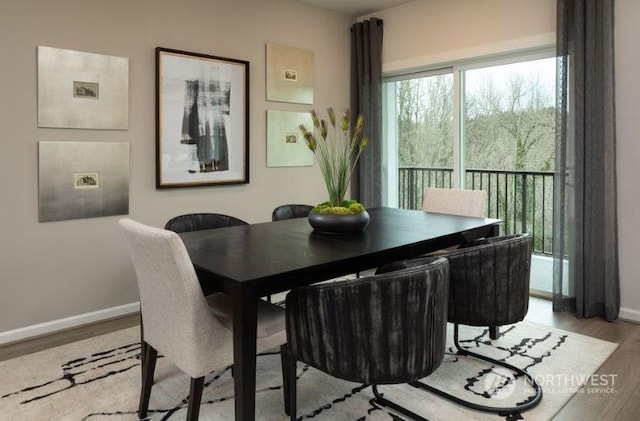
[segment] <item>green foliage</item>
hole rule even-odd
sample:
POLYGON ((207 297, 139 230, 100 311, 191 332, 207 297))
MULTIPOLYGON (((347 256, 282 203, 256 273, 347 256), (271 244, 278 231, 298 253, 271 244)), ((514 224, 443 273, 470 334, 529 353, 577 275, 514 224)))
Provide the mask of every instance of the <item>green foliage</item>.
POLYGON ((452 146, 453 138, 453 89, 451 74, 446 74, 425 78, 404 80, 396 83, 397 113, 398 153, 399 166, 453 167, 453 150, 452 146))
POLYGON ((330 204, 334 207, 341 207, 353 172, 362 153, 368 145, 369 139, 363 135, 364 123, 364 116, 358 116, 353 134, 350 131, 350 117, 349 109, 345 110, 340 121, 336 123, 336 117, 332 108, 328 108, 329 124, 323 119, 319 119, 315 110, 310 111, 314 127, 310 129, 301 124, 299 128, 308 147, 315 155, 328 192, 330 204))
POLYGON ((333 206, 331 202, 327 201, 320 204, 314 207, 313 211, 317 213, 332 214, 342 214, 346 215, 351 214, 356 214, 363 213, 365 210, 364 206, 358 202, 354 200, 343 200, 340 206, 333 206))
MULTIPOLYGON (((472 92, 465 92, 464 99, 463 133, 465 141, 464 147, 466 168, 540 171, 552 169, 555 146, 555 110, 553 98, 548 86, 543 85, 538 79, 531 79, 515 73, 510 78, 498 81, 490 78, 483 81, 482 89, 472 92)), ((398 145, 398 166, 403 167, 430 167, 453 168, 453 81, 450 74, 396 81, 396 98, 398 145)))

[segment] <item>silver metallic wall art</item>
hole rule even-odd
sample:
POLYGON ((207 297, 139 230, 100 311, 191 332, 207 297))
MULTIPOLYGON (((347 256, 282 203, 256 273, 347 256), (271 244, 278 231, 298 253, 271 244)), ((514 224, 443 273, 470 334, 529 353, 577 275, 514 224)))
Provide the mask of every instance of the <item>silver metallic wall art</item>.
POLYGON ((49 47, 38 46, 38 127, 94 129, 113 129, 124 130, 128 129, 129 65, 129 58, 83 52, 49 47))
POLYGON ((63 141, 39 141, 39 221, 44 222, 128 214, 129 210, 129 142, 85 142, 63 141))
POLYGON ((278 111, 269 110, 267 113, 267 167, 276 167, 312 166, 314 162, 314 156, 307 146, 305 141, 298 128, 301 123, 308 127, 312 126, 311 116, 309 112, 300 112, 278 111))

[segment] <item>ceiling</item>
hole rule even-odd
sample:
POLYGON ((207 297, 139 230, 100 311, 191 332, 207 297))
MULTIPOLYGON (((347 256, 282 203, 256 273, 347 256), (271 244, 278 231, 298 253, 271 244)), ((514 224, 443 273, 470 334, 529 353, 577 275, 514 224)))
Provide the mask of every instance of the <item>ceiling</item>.
POLYGON ((415 0, 298 0, 300 2, 335 11, 351 16, 355 17, 375 12, 402 4, 411 2, 415 0))

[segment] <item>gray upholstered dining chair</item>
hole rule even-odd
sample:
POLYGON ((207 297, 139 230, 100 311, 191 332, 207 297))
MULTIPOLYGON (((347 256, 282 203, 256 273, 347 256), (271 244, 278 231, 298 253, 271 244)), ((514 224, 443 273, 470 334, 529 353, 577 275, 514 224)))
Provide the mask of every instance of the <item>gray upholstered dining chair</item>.
POLYGON ((480 217, 486 216, 486 203, 487 193, 483 190, 468 190, 437 188, 426 188, 424 192, 422 210, 429 212, 450 214, 454 215, 480 217))
MULTIPOLYGON (((440 213, 462 216, 479 217, 486 217, 486 201, 487 193, 483 190, 468 190, 441 188, 432 188, 430 187, 425 189, 423 199, 422 210, 427 212, 440 213)), ((437 255, 457 249, 459 246, 452 246, 447 248, 429 253, 429 255, 437 255)))
POLYGON ((439 367, 444 357, 446 341, 446 320, 449 284, 448 263, 446 259, 434 258, 422 265, 379 275, 347 281, 307 286, 294 289, 286 297, 287 344, 281 347, 285 393, 285 407, 292 421, 296 419, 296 361, 300 361, 340 379, 372 385, 377 404, 391 408, 415 419, 423 419, 416 414, 386 399, 378 391, 378 385, 408 383, 427 376, 439 367))
MULTIPOLYGON (((518 322, 523 320, 528 310, 531 259, 533 247, 533 238, 528 234, 516 234, 477 240, 467 244, 462 248, 438 256, 449 260, 450 282, 448 313, 448 321, 454 324, 454 343, 458 354, 471 356, 511 370, 519 376, 525 376, 536 394, 531 399, 515 407, 499 408, 473 404, 419 382, 414 385, 476 410, 501 413, 519 412, 532 408, 540 402, 543 393, 535 379, 524 370, 504 362, 468 350, 460 346, 458 335, 460 324, 474 326, 501 326, 518 322)), ((379 274, 420 266, 429 261, 433 257, 423 257, 390 263, 377 269, 379 274)))
MULTIPOLYGON (((229 310, 228 296, 218 293, 205 297, 202 292, 193 266, 182 240, 175 232, 148 226, 124 217, 119 223, 126 239, 138 282, 144 335, 141 339, 142 363, 142 384, 138 414, 140 418, 146 418, 158 351, 191 377, 187 416, 188 421, 198 419, 205 375, 216 369, 227 366, 233 362, 232 317, 229 310)), ((258 307, 257 350, 261 352, 285 343, 285 321, 284 310, 261 300, 258 307)))
POLYGON ((178 233, 225 227, 229 226, 248 225, 248 223, 242 220, 232 216, 216 213, 189 213, 171 218, 165 225, 165 229, 173 231, 178 233))
POLYGON ((281 205, 275 208, 272 213, 272 221, 276 221, 290 219, 307 217, 311 211, 314 207, 314 206, 298 204, 284 204, 286 205, 281 205))

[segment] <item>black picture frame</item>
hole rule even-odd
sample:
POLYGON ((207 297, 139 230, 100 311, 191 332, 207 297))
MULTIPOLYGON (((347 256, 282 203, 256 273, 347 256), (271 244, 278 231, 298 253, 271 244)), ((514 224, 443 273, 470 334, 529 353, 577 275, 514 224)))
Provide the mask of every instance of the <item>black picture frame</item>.
POLYGON ((249 61, 156 47, 156 188, 192 187, 249 183, 249 61))

